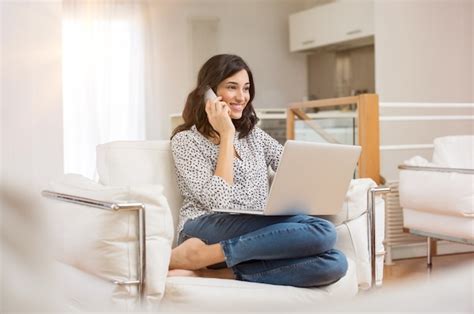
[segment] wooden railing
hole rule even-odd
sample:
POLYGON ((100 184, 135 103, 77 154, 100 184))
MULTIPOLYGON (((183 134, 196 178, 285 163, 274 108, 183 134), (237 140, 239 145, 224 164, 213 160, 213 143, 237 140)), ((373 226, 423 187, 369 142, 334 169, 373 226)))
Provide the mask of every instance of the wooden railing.
POLYGON ((356 96, 311 101, 292 103, 287 110, 287 140, 295 139, 295 118, 302 120, 328 142, 335 142, 334 138, 323 130, 316 122, 312 120, 304 110, 310 108, 319 108, 350 105, 355 105, 357 114, 358 138, 358 144, 363 148, 358 163, 358 173, 360 178, 371 178, 378 184, 382 184, 382 179, 380 175, 379 127, 379 114, 378 95, 374 94, 363 94, 356 96))

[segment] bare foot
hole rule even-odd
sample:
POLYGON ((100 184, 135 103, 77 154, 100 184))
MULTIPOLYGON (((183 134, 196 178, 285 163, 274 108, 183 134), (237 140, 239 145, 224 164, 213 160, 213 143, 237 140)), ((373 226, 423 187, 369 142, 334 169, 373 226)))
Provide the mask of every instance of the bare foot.
POLYGON ((190 238, 177 247, 172 250, 169 269, 197 270, 213 264, 219 263, 224 261, 224 254, 219 243, 210 245, 205 244, 203 241, 197 238, 190 238))
POLYGON ((208 278, 231 279, 235 279, 235 276, 232 270, 228 268, 221 269, 207 269, 191 270, 187 270, 179 269, 169 270, 168 277, 203 277, 208 278))
POLYGON ((177 269, 173 269, 168 271, 168 277, 199 277, 198 271, 191 270, 177 269))
POLYGON ((200 251, 205 249, 206 245, 203 241, 197 238, 190 238, 172 250, 169 268, 170 269, 196 270, 202 268, 199 264, 200 251))

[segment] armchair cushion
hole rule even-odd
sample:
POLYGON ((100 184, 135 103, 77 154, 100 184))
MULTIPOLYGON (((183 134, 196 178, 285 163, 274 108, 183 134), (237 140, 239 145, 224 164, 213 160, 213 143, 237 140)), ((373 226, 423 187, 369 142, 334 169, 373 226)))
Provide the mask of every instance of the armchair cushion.
POLYGON ((271 309, 277 311, 293 312, 304 309, 314 311, 314 307, 319 303, 331 300, 336 300, 340 302, 345 299, 349 299, 357 294, 357 280, 355 263, 349 259, 347 274, 337 282, 326 286, 314 288, 303 288, 288 286, 283 286, 241 281, 210 278, 182 277, 168 277, 167 282, 167 289, 161 305, 164 312, 170 311, 187 312, 211 312, 217 309, 221 312, 232 312, 237 313, 262 311, 267 312, 271 309))
MULTIPOLYGON (((138 245, 137 239, 138 231, 137 212, 117 212, 50 200, 48 202, 50 229, 54 238, 62 240, 57 241, 55 250, 58 260, 64 263, 108 281, 116 280, 123 281, 137 279, 138 245)), ((173 225, 168 203, 162 192, 162 187, 158 185, 145 185, 130 187, 120 187, 104 186, 79 175, 66 175, 49 184, 51 189, 56 192, 111 202, 137 201, 145 204, 147 261, 145 296, 150 303, 157 303, 163 296, 173 236, 173 225)), ((129 296, 136 295, 136 287, 115 285, 113 294, 116 303, 127 303, 127 308, 132 306, 136 299, 129 296)))

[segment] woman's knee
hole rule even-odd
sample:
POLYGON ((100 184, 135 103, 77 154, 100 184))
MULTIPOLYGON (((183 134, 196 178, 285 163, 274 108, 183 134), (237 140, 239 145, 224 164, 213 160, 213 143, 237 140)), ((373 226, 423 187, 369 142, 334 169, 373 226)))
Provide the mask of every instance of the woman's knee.
POLYGON ((348 269, 348 265, 347 260, 344 254, 337 250, 333 249, 328 251, 316 258, 315 262, 319 267, 314 271, 308 271, 304 285, 308 287, 321 286, 328 285, 334 283, 346 275, 348 269))
POLYGON ((329 250, 333 248, 336 242, 337 238, 337 233, 334 224, 327 220, 317 217, 306 215, 296 215, 292 217, 293 222, 304 224, 311 227, 308 231, 315 236, 313 244, 318 245, 319 249, 319 252, 323 252, 329 250))
POLYGON ((334 224, 327 220, 317 217, 311 217, 310 215, 311 220, 309 223, 312 225, 317 232, 318 236, 322 242, 324 242, 327 246, 328 250, 334 247, 335 244, 337 239, 337 232, 335 228, 334 224))
POLYGON ((319 217, 302 214, 298 215, 295 215, 294 218, 297 222, 304 223, 313 224, 311 225, 316 225, 329 231, 335 231, 333 223, 325 219, 319 217))
POLYGON ((333 249, 328 252, 327 251, 328 257, 327 278, 328 284, 335 282, 346 275, 348 268, 348 264, 346 256, 340 251, 335 249, 333 249))
POLYGON ((333 240, 335 244, 335 242, 337 237, 337 232, 335 227, 333 223, 327 220, 320 218, 315 218, 318 219, 318 224, 325 232, 327 237, 333 240))
POLYGON ((329 232, 335 231, 334 224, 331 222, 325 219, 319 217, 302 214, 298 215, 293 216, 293 219, 297 222, 301 223, 305 223, 317 226, 329 232))
POLYGON ((295 286, 308 287, 325 286, 334 283, 346 275, 348 268, 347 260, 344 254, 338 250, 332 249, 318 256, 307 258, 312 261, 309 263, 302 263, 306 265, 300 269, 299 276, 294 277, 290 280, 296 280, 295 286), (299 277, 301 281, 297 281, 299 277))

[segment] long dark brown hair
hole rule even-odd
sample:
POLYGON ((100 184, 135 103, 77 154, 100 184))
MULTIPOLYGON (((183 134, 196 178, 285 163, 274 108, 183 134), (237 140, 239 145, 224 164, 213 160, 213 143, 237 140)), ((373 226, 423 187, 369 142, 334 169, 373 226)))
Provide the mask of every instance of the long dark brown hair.
POLYGON ((192 91, 188 95, 182 115, 184 123, 175 128, 172 134, 171 138, 179 132, 190 129, 194 124, 200 133, 209 138, 214 137, 218 134, 209 123, 205 109, 204 94, 209 86, 216 92, 218 84, 227 78, 244 69, 248 73, 250 86, 249 87, 250 98, 242 113, 241 119, 231 119, 237 132, 239 132, 239 139, 247 136, 254 127, 258 121, 255 111, 252 104, 255 94, 255 87, 251 70, 241 57, 235 55, 225 54, 220 54, 212 57, 204 63, 198 74, 197 87, 192 91))

